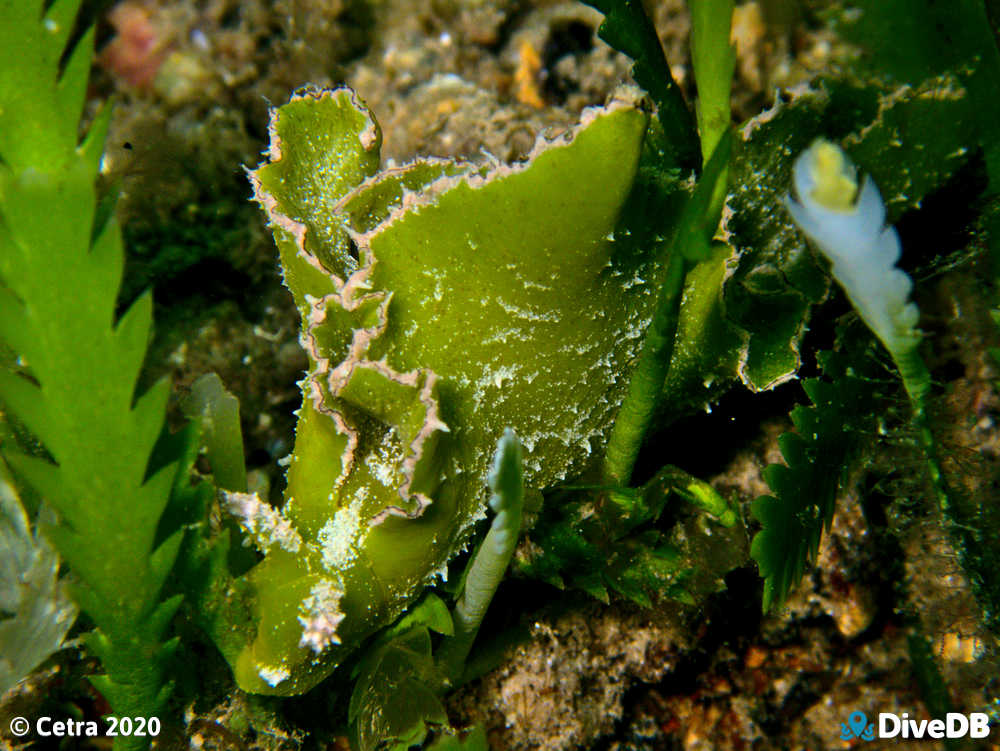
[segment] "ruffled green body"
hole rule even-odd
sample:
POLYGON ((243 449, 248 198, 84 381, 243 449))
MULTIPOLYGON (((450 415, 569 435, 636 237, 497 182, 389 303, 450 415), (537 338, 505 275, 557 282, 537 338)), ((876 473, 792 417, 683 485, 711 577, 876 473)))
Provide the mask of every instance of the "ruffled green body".
POLYGON ((629 103, 616 102, 606 109, 588 111, 578 129, 551 142, 541 140, 528 161, 512 166, 425 160, 379 172, 379 126, 351 91, 342 89, 297 96, 273 115, 270 161, 252 174, 257 198, 269 215, 288 284, 303 315, 302 342, 310 355, 284 507, 279 514, 248 496, 230 496, 229 507, 254 534, 265 559, 250 572, 256 636, 233 658, 240 686, 254 692, 288 694, 307 690, 373 631, 392 622, 469 540, 473 524, 484 516, 489 465, 498 439, 506 427, 513 428, 526 446, 525 486, 537 491, 583 472, 604 447, 650 314, 653 262, 613 242, 615 224, 633 183, 647 116, 629 103))

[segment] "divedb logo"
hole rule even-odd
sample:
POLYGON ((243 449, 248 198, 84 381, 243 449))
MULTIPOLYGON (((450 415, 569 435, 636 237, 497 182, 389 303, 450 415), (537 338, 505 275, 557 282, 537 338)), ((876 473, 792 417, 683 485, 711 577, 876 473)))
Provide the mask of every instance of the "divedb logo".
POLYGON ((944 719, 922 720, 910 719, 908 713, 879 713, 876 732, 876 723, 870 723, 863 712, 855 711, 850 714, 846 722, 841 725, 840 739, 846 741, 854 739, 868 741, 876 738, 919 739, 964 738, 983 739, 990 735, 989 716, 985 713, 948 713, 944 719))

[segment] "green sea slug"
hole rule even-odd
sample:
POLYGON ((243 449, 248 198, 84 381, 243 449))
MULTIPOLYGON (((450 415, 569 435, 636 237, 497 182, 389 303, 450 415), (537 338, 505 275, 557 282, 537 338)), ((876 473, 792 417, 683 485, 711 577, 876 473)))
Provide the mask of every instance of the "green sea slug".
POLYGON ((425 159, 380 170, 381 131, 376 121, 352 90, 301 92, 271 114, 269 160, 251 174, 256 199, 265 210, 278 246, 285 278, 302 316, 301 341, 311 359, 287 478, 286 502, 279 512, 251 495, 228 494, 227 504, 265 556, 244 581, 251 592, 251 636, 237 649, 225 649, 243 690, 284 696, 309 690, 369 635, 395 620, 468 542, 490 496, 486 479, 498 440, 507 428, 515 430, 525 448, 524 487, 536 492, 585 472, 600 459, 651 314, 658 265, 650 254, 614 240, 616 225, 635 178, 648 117, 630 95, 584 113, 580 125, 554 140, 540 139, 526 161, 510 165, 425 159))

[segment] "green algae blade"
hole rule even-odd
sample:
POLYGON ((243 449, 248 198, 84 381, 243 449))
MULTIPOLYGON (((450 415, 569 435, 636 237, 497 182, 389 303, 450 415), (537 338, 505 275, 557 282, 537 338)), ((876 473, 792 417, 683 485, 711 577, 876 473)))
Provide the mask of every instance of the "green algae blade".
POLYGON ((467 543, 474 523, 482 518, 489 492, 486 480, 497 439, 510 426, 526 445, 525 487, 538 491, 592 467, 606 442, 652 309, 653 257, 619 250, 613 233, 635 178, 648 116, 626 100, 586 112, 579 127, 553 140, 541 139, 525 163, 482 166, 428 159, 377 173, 380 128, 352 91, 342 89, 298 95, 272 116, 270 162, 251 174, 258 199, 271 221, 289 285, 303 315, 302 341, 311 359, 282 511, 238 493, 227 504, 267 553, 249 575, 257 635, 232 659, 241 688, 261 693, 292 694, 309 689, 373 632, 394 620, 467 543))

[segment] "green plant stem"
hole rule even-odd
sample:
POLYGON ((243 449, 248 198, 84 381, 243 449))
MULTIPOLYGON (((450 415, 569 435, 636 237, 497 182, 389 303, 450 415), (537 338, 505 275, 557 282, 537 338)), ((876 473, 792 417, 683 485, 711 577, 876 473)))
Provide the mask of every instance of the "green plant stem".
POLYGON ((950 510, 951 504, 949 499, 950 493, 942 471, 936 445, 923 404, 915 405, 914 414, 914 421, 928 468, 937 503, 940 510, 947 515, 950 510))
POLYGON ((656 405, 668 371, 676 335, 687 263, 676 246, 669 259, 660 291, 654 316, 646 335, 637 367, 631 379, 628 391, 615 423, 606 452, 603 469, 603 479, 609 484, 623 487, 628 484, 644 437, 655 412, 656 405))
MULTIPOLYGON (((729 128, 731 119, 730 94, 736 59, 735 50, 731 42, 731 22, 734 0, 690 0, 692 61, 698 93, 697 120, 703 163, 707 163, 725 132, 729 128)), ((719 188, 724 199, 724 184, 719 188)))
POLYGON ((926 397, 930 387, 931 378, 926 364, 915 347, 910 349, 890 352, 901 376, 912 407, 914 424, 927 464, 938 507, 945 515, 949 511, 951 494, 945 481, 926 409, 926 397))
POLYGON ((435 657, 447 685, 452 685, 462 674, 468 654, 490 603, 514 553, 520 530, 524 496, 522 453, 520 442, 509 428, 499 442, 493 470, 489 480, 494 493, 490 503, 496 514, 488 533, 468 568, 462 593, 453 611, 454 634, 443 642, 435 657))
POLYGON ((644 437, 656 411, 671 362, 680 315, 684 286, 688 271, 711 256, 711 241, 721 217, 722 201, 715 198, 724 194, 733 135, 727 129, 721 137, 682 213, 678 228, 669 251, 652 320, 646 334, 641 353, 611 435, 603 464, 603 483, 620 487, 628 485, 644 437))
POLYGON ((643 48, 655 55, 654 60, 646 63, 653 66, 653 70, 667 71, 665 75, 646 80, 657 107, 657 116, 663 128, 666 143, 673 145, 679 166, 692 167, 697 164, 700 144, 696 121, 679 86, 674 79, 654 25, 642 10, 641 0, 625 0, 624 5, 631 11, 637 29, 643 39, 643 48))
POLYGON ((663 142, 671 164, 686 169, 696 169, 700 147, 696 121, 685 99, 682 91, 675 81, 655 27, 645 11, 642 0, 582 0, 606 15, 597 35, 615 49, 629 56, 634 62, 632 71, 635 82, 649 93, 657 108, 656 115, 664 135, 663 142))

